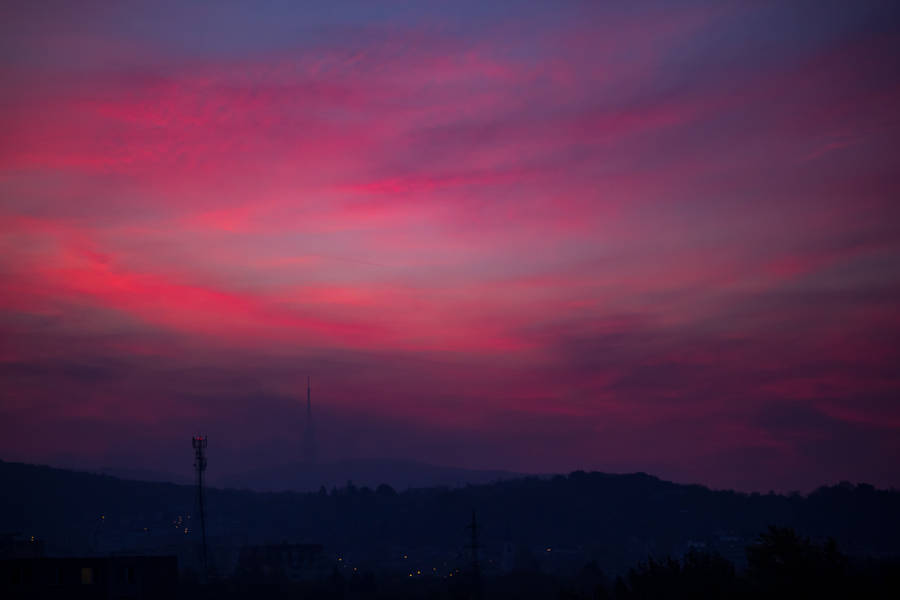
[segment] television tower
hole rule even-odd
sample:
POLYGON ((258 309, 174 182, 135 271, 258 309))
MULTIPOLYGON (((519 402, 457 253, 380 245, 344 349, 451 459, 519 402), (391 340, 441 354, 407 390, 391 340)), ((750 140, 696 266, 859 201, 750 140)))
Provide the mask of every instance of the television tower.
POLYGON ((304 432, 303 447, 304 458, 307 463, 311 464, 315 462, 316 456, 316 451, 314 426, 311 409, 311 399, 310 380, 308 375, 307 396, 306 423, 304 432))
POLYGON ((198 507, 202 538, 201 555, 202 575, 204 582, 208 575, 207 543, 206 536, 205 509, 205 503, 203 485, 203 474, 207 467, 206 450, 208 441, 206 436, 199 435, 192 438, 192 445, 195 455, 194 467, 197 475, 196 480, 196 500, 198 507))

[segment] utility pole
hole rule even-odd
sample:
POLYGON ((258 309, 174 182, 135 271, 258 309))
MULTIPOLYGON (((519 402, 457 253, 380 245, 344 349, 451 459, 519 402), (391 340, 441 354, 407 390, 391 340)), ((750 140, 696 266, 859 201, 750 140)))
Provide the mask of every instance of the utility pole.
POLYGON ((471 532, 470 542, 467 547, 471 552, 471 567, 472 598, 476 600, 480 600, 482 596, 481 583, 481 575, 478 551, 481 546, 478 539, 478 532, 479 528, 477 523, 475 510, 473 508, 471 522, 467 527, 471 532))
POLYGON ((208 575, 208 561, 207 548, 203 475, 207 467, 206 450, 208 441, 206 436, 199 435, 192 438, 192 445, 195 455, 194 467, 196 471, 196 500, 198 507, 200 521, 202 540, 201 553, 202 581, 206 582, 208 575))

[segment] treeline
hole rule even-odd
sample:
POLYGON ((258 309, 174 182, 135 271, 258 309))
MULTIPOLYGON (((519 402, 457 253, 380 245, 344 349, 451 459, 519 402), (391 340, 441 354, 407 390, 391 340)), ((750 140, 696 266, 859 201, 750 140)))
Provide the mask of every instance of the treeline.
MULTIPOLYGON (((465 528, 474 508, 481 524, 481 543, 489 550, 508 543, 523 548, 551 547, 570 554, 573 561, 595 560, 606 572, 622 572, 646 556, 682 556, 691 543, 712 549, 724 538, 743 548, 771 525, 790 528, 818 543, 832 537, 849 556, 884 556, 900 554, 900 493, 861 484, 824 487, 808 495, 746 494, 667 482, 645 474, 617 475, 577 472, 564 476, 519 479, 453 489, 433 488, 397 491, 384 484, 373 489, 352 485, 311 493, 257 493, 233 490, 209 490, 208 511, 210 539, 240 538, 242 544, 309 540, 323 544, 330 553, 354 553, 361 557, 382 555, 396 548, 413 550, 426 547, 448 553, 460 551, 466 542, 465 528)), ((0 461, 0 530, 39 536, 51 553, 82 553, 91 540, 120 540, 129 545, 129 533, 146 531, 151 543, 155 530, 171 531, 175 541, 186 536, 171 525, 174 519, 193 512, 195 494, 190 486, 128 481, 110 477, 0 461)))
POLYGON ((571 576, 560 576, 526 568, 502 575, 474 577, 471 571, 459 573, 455 579, 444 577, 409 578, 395 574, 365 571, 346 576, 336 572, 319 580, 293 584, 261 585, 251 580, 220 581, 205 585, 183 584, 179 590, 184 598, 289 598, 359 600, 374 600, 426 598, 451 600, 480 599, 512 600, 548 599, 571 600, 679 600, 783 598, 847 599, 854 598, 895 598, 900 585, 900 563, 895 559, 867 559, 851 558, 840 551, 833 539, 818 544, 788 528, 771 527, 747 546, 747 569, 739 572, 731 562, 714 553, 692 550, 681 558, 646 559, 617 577, 608 576, 595 562, 588 563, 571 576))
POLYGON ((617 578, 611 588, 605 587, 596 590, 593 597, 637 600, 664 598, 679 599, 705 598, 892 598, 900 588, 900 563, 895 559, 851 558, 841 552, 833 538, 818 544, 788 528, 771 527, 747 548, 747 570, 738 573, 730 562, 718 555, 692 551, 687 553, 682 559, 648 560, 629 570, 626 576, 617 578))

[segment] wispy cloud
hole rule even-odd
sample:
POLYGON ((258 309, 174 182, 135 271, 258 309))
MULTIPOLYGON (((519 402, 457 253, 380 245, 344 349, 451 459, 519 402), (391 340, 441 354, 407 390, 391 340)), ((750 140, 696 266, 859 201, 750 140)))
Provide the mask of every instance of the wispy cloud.
POLYGON ((37 461, 79 447, 88 463, 107 453, 97 428, 140 429, 154 453, 144 463, 168 458, 163 441, 189 432, 198 418, 250 445, 271 434, 289 444, 298 372, 314 374, 332 424, 329 453, 410 453, 435 462, 541 471, 581 467, 658 470, 661 475, 748 488, 794 488, 862 473, 883 485, 900 485, 897 468, 869 468, 896 450, 900 281, 897 196, 900 41, 887 25, 899 17, 891 7, 830 7, 770 4, 727 7, 699 2, 672 16, 664 4, 648 3, 643 10, 552 3, 499 12, 472 4, 403 11, 350 3, 335 9, 285 7, 278 20, 233 2, 198 36, 199 9, 176 6, 163 22, 137 7, 61 9, 8 8, 2 35, 0 138, 0 411, 3 455, 37 461), (35 447, 20 432, 45 430, 54 444, 35 447), (743 479, 723 457, 744 465, 743 479))

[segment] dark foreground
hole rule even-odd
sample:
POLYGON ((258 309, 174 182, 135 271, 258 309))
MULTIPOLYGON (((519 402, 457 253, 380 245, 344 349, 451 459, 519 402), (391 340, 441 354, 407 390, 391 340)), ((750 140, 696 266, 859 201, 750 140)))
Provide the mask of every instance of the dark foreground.
POLYGON ((383 484, 373 489, 348 482, 344 487, 310 493, 256 493, 244 490, 207 490, 205 553, 202 521, 198 523, 196 490, 190 486, 123 480, 106 476, 0 461, 0 598, 433 598, 437 599, 492 598, 900 598, 900 492, 844 483, 807 494, 744 494, 662 481, 646 474, 615 475, 578 472, 550 477, 528 477, 477 485, 398 490, 383 484))
POLYGON ((0 566, 5 598, 230 598, 386 599, 422 598, 437 599, 605 599, 804 598, 896 598, 900 588, 900 564, 896 560, 852 559, 840 552, 833 540, 818 544, 797 535, 793 530, 772 527, 746 549, 747 568, 739 573, 731 562, 720 555, 693 549, 681 558, 649 559, 629 569, 625 574, 611 579, 594 563, 589 563, 570 576, 542 573, 536 564, 520 564, 506 574, 484 574, 478 562, 444 575, 421 573, 381 573, 356 570, 346 574, 339 568, 319 578, 291 581, 291 573, 275 567, 239 570, 233 576, 201 582, 197 573, 189 570, 178 573, 176 557, 39 558, 2 560, 0 566))

